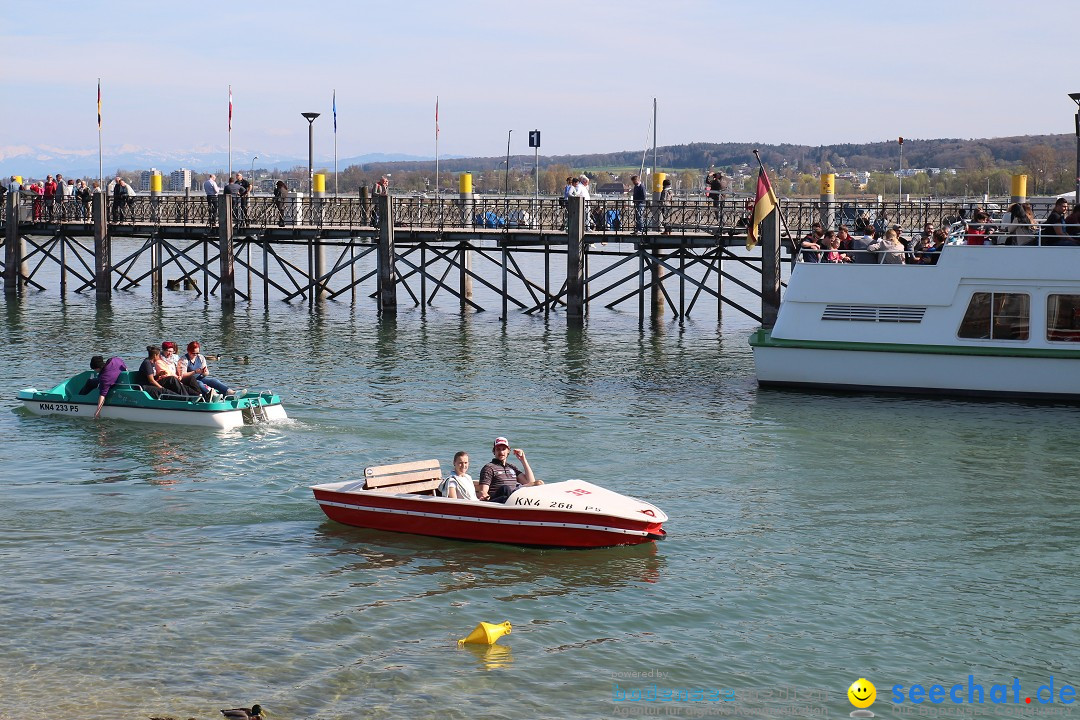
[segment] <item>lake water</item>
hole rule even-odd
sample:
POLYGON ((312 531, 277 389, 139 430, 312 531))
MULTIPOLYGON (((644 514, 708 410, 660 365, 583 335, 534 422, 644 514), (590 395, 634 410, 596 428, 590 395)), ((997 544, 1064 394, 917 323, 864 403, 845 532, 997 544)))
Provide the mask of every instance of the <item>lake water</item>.
POLYGON ((321 314, 276 302, 268 313, 242 304, 231 317, 189 295, 170 294, 163 309, 141 296, 118 296, 106 310, 79 296, 62 303, 53 293, 3 304, 3 408, 0 418, 0 566, 4 585, 0 613, 0 718, 213 718, 221 708, 260 703, 276 718, 602 718, 620 716, 847 717, 847 686, 862 676, 878 685, 877 716, 964 709, 1018 717, 1032 708, 1068 712, 1073 706, 1023 703, 1053 676, 1056 690, 1080 682, 1077 548, 1080 525, 1078 421, 1075 407, 759 391, 746 338, 754 325, 730 312, 718 328, 715 309, 687 322, 639 326, 634 314, 595 310, 586 330, 567 330, 563 317, 458 313, 454 304, 380 321, 371 304, 332 304, 321 314), (656 503, 670 515, 667 541, 642 546, 586 551, 541 550, 413 537, 349 528, 326 521, 307 487, 356 476, 369 464, 438 457, 447 468, 455 450, 469 450, 476 474, 495 435, 507 435, 546 480, 580 477, 656 503), (194 339, 223 358, 211 365, 231 385, 280 390, 292 419, 285 424, 218 433, 196 428, 32 416, 15 405, 19 388, 48 385, 83 369, 92 353, 119 354, 133 367, 147 342, 194 339), (969 674, 983 687, 1022 682, 1020 704, 989 706, 891 703, 892 686, 967 684, 969 674), (490 649, 456 645, 480 621, 513 623, 513 632, 490 649))

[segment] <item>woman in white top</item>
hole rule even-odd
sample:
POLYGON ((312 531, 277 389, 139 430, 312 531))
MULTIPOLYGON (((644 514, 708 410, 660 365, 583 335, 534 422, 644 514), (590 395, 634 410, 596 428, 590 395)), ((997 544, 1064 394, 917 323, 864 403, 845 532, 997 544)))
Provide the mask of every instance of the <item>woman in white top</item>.
POLYGON ((443 481, 439 488, 439 494, 444 497, 478 501, 475 490, 474 482, 472 478, 467 472, 469 465, 469 457, 466 452, 462 451, 455 454, 453 461, 454 471, 447 477, 443 481))

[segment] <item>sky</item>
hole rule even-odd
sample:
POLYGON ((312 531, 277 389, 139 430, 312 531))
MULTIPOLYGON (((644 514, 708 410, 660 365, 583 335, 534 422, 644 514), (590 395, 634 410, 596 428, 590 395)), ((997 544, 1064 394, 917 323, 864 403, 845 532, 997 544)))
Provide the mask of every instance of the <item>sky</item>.
POLYGON ((970 138, 1072 132, 1076 106, 1067 93, 1080 90, 1079 4, 1075 0, 862 2, 621 0, 431 2, 427 0, 203 2, 199 1, 30 3, 7 0, 0 5, 0 160, 37 147, 89 152, 97 150, 96 85, 101 78, 105 150, 222 151, 228 146, 228 87, 234 98, 232 145, 236 155, 307 157, 307 125, 300 112, 323 112, 314 125, 316 162, 333 157, 332 92, 337 91, 338 157, 378 153, 435 156, 435 97, 439 97, 439 153, 443 156, 503 156, 509 135, 513 154, 530 154, 528 130, 542 130, 542 155, 612 152, 650 147, 653 97, 659 104, 658 145, 722 141, 820 144, 945 137, 970 138))

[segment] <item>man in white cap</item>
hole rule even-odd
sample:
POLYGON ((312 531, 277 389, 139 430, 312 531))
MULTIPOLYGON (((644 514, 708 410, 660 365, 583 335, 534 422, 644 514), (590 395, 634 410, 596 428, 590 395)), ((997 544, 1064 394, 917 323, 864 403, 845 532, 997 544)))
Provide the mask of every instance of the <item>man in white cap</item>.
POLYGON ((511 451, 507 438, 499 436, 495 439, 493 445, 493 459, 483 467, 480 473, 478 499, 504 503, 511 494, 520 487, 542 485, 544 481, 536 479, 522 449, 518 448, 513 449, 513 454, 524 465, 524 471, 506 461, 511 451))

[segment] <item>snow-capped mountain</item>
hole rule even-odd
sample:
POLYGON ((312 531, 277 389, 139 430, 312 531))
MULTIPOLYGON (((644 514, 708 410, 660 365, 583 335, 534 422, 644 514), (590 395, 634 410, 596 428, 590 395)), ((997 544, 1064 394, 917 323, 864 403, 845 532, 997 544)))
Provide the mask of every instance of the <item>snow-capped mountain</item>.
MULTIPOLYGON (((98 173, 98 149, 72 149, 45 145, 23 146, 0 146, 0 178, 15 175, 33 178, 42 178, 47 174, 61 173, 68 177, 96 177, 98 173)), ((166 173, 183 168, 198 172, 218 171, 229 168, 228 150, 215 147, 167 152, 128 145, 103 148, 102 168, 106 177, 120 169, 128 172, 155 169, 166 173)), ((234 170, 246 170, 256 156, 255 168, 290 169, 297 166, 306 167, 308 158, 303 158, 252 152, 245 149, 233 148, 232 165, 234 170)), ((364 155, 338 159, 338 168, 343 169, 352 165, 383 162, 433 160, 433 158, 399 154, 371 153, 364 155)), ((333 167, 333 159, 316 158, 315 163, 318 168, 333 167)))

